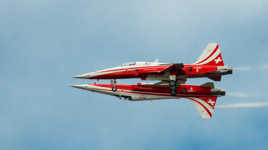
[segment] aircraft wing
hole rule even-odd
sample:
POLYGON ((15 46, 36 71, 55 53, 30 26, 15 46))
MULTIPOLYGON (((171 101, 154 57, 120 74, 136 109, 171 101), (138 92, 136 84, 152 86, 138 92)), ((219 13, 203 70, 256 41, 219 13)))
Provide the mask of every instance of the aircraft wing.
POLYGON ((176 63, 176 64, 165 65, 165 67, 157 68, 149 68, 151 67, 146 68, 146 69, 143 74, 145 75, 148 74, 160 74, 168 72, 174 72, 172 71, 177 72, 183 71, 182 69, 184 68, 184 64, 180 63, 176 63))
POLYGON ((174 64, 170 64, 162 66, 157 68, 153 67, 149 68, 149 67, 144 70, 139 74, 142 80, 155 80, 166 81, 170 81, 170 75, 175 75, 179 77, 178 79, 177 77, 177 84, 181 84, 186 82, 187 78, 184 78, 186 77, 182 75, 185 75, 184 66, 185 65, 181 63, 178 63, 174 64))
POLYGON ((184 67, 184 64, 182 63, 175 63, 173 64, 172 64, 168 67, 161 71, 161 73, 166 72, 174 72, 172 71, 176 72, 180 71, 181 69, 181 72, 184 67))

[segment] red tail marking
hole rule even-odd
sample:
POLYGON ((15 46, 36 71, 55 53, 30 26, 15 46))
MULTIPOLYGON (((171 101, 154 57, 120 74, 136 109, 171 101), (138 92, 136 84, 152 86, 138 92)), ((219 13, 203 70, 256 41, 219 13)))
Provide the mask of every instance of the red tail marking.
POLYGON ((214 52, 215 54, 219 47, 218 43, 216 47, 211 54, 205 59, 200 62, 196 63, 199 64, 206 61, 208 59, 212 56, 213 56, 214 52))

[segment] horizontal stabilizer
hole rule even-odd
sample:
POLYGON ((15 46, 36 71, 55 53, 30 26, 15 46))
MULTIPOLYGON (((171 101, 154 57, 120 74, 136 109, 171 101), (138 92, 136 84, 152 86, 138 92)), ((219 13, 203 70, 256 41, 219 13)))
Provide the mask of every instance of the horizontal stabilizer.
POLYGON ((213 75, 209 75, 208 78, 215 81, 221 81, 222 77, 221 75, 215 74, 211 74, 213 75))
POLYGON ((207 88, 211 88, 211 89, 215 88, 214 83, 212 82, 208 82, 206 83, 201 85, 201 87, 207 88))

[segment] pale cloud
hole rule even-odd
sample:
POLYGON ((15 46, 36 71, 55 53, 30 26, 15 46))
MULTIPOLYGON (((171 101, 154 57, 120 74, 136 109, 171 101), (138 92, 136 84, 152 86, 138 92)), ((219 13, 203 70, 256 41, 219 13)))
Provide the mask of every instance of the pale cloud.
POLYGON ((261 71, 268 71, 268 64, 263 64, 259 66, 258 69, 261 71))
MULTIPOLYGON (((259 84, 255 78, 256 71, 260 72, 258 64, 252 64, 247 60, 252 60, 252 49, 258 49, 258 53, 267 57, 266 42, 260 47, 260 41, 265 41, 267 33, 266 27, 268 10, 266 6, 268 1, 262 0, 240 0, 236 1, 230 0, 218 1, 208 0, 204 1, 184 0, 160 0, 100 1, 96 0, 82 1, 43 0, 39 1, 29 0, 2 0, 0 4, 1 25, 0 32, 0 54, 1 82, 0 129, 0 149, 8 150, 19 149, 71 149, 124 149, 194 149, 198 145, 199 149, 250 149, 263 149, 267 148, 267 143, 263 138, 268 131, 266 126, 260 128, 260 124, 267 125, 265 118, 265 113, 261 111, 255 113, 224 111, 215 113, 215 118, 209 121, 204 121, 195 110, 191 103, 183 99, 179 100, 158 101, 153 104, 146 102, 136 102, 120 101, 115 98, 104 95, 76 90, 66 85, 86 83, 91 81, 71 79, 72 75, 118 65, 124 62, 157 58, 168 62, 187 61, 192 62, 208 42, 218 42, 222 45, 226 62, 243 66, 238 70, 245 71, 251 70, 243 78, 236 74, 218 84, 225 84, 221 88, 253 91, 230 93, 235 99, 246 98, 256 99, 266 91, 265 76, 261 76, 257 79, 264 84, 259 84), (258 91, 260 94, 250 94, 258 91), (251 143, 247 141, 260 141, 251 143)), ((133 80, 120 80, 119 82, 127 83, 133 80)), ((220 99, 232 99, 232 96, 220 99)), ((192 80, 187 83, 192 84, 192 80)))

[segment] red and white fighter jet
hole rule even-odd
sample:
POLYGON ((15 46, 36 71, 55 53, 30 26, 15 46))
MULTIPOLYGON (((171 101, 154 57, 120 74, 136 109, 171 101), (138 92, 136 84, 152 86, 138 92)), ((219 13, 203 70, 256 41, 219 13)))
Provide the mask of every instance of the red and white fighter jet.
POLYGON ((204 51, 197 61, 193 64, 185 65, 182 63, 168 64, 170 63, 148 62, 133 62, 124 64, 118 67, 111 68, 102 70, 95 72, 74 76, 73 78, 92 79, 119 79, 136 78, 140 78, 143 80, 157 80, 168 81, 174 79, 180 81, 184 83, 187 78, 194 78, 207 77, 215 81, 220 81, 222 75, 232 74, 232 68, 224 65, 222 55, 218 43, 209 43, 204 51))
POLYGON ((177 94, 173 96, 170 95, 170 90, 171 90, 167 84, 145 84, 139 83, 136 85, 122 85, 120 84, 116 85, 117 90, 114 90, 114 86, 111 84, 99 84, 93 83, 95 84, 90 84, 74 85, 73 87, 100 93, 119 97, 120 99, 123 98, 132 101, 156 100, 163 99, 172 99, 185 98, 190 100, 194 104, 196 108, 200 113, 202 118, 207 119, 211 118, 218 96, 225 96, 225 91, 221 89, 214 87, 213 83, 207 83, 200 86, 194 85, 188 85, 182 84, 177 87, 177 94))

